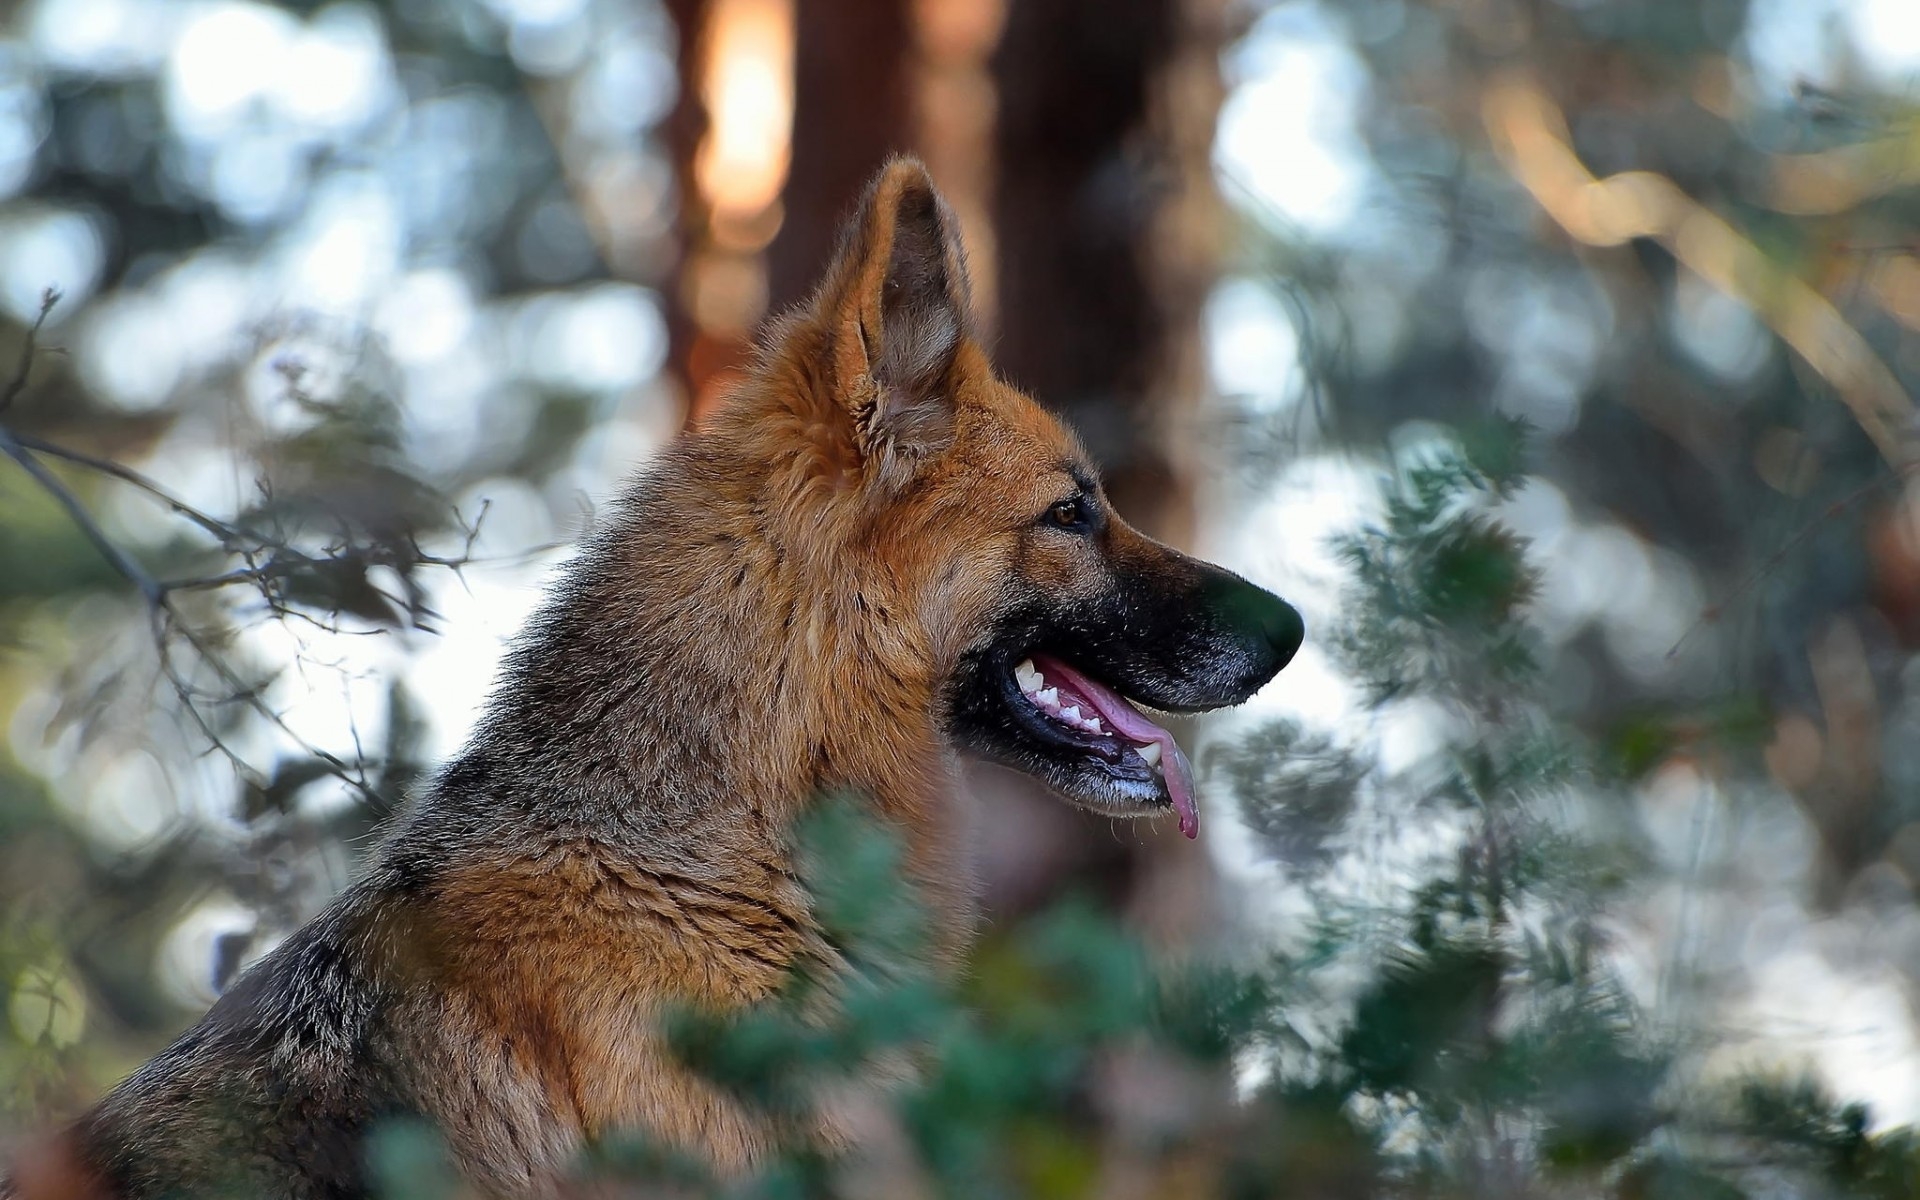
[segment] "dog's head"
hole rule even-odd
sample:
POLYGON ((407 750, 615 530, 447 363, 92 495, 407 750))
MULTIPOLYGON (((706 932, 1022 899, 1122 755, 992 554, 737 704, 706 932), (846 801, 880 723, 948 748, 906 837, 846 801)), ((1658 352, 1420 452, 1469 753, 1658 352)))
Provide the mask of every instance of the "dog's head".
POLYGON ((1243 702, 1287 663, 1303 639, 1302 621, 1288 603, 1226 571, 1181 554, 1133 530, 1108 504, 1091 461, 1072 434, 1033 400, 999 380, 972 336, 966 271, 953 217, 920 164, 902 159, 882 170, 845 232, 839 252, 814 300, 777 326, 759 372, 775 411, 737 411, 721 418, 737 436, 758 438, 774 468, 771 503, 794 543, 835 547, 820 571, 827 587, 853 596, 848 616, 873 628, 854 687, 909 680, 935 697, 937 720, 956 747, 1028 772, 1079 805, 1115 817, 1177 812, 1189 836, 1195 827, 1190 769, 1170 735, 1137 705, 1185 714, 1243 702))

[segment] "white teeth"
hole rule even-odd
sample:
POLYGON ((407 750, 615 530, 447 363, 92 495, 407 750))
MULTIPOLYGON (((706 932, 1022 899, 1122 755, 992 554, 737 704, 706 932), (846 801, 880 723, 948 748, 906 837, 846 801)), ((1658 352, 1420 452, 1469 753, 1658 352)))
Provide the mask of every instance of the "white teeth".
POLYGON ((1162 746, 1157 742, 1136 746, 1136 751, 1143 760, 1151 767, 1158 767, 1162 756, 1162 746))
POLYGON ((1022 692, 1038 706, 1063 723, 1081 730, 1104 735, 1106 729, 1099 717, 1090 713, 1083 714, 1079 704, 1061 707, 1058 687, 1047 687, 1044 676, 1033 664, 1031 658, 1020 662, 1014 669, 1014 676, 1022 692))

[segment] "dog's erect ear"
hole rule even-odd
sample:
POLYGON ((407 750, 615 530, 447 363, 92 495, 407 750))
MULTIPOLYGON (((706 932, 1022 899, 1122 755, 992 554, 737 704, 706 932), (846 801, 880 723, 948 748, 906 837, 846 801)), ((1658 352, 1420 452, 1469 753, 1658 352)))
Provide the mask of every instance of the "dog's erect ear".
POLYGON ((912 159, 894 159, 869 186, 857 213, 843 233, 839 250, 816 299, 816 315, 829 329, 834 385, 851 412, 863 451, 892 460, 915 458, 944 446, 952 429, 951 376, 956 354, 970 327, 968 282, 955 220, 923 165, 912 159))

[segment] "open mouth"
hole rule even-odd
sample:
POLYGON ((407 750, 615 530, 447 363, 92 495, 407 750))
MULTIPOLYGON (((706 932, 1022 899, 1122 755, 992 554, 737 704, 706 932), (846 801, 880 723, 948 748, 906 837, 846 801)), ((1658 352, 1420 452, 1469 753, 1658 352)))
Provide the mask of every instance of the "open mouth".
POLYGON ((1009 595, 1007 606, 974 636, 944 683, 941 724, 954 749, 1023 773, 1079 808, 1107 817, 1140 818, 1174 813, 1185 836, 1198 836, 1193 768, 1160 717, 1142 711, 1198 713, 1243 703, 1279 672, 1299 647, 1304 631, 1298 612, 1282 600, 1229 573, 1146 542, 1117 522, 1110 530, 1128 561, 1109 555, 1109 577, 1104 591, 1050 593, 1036 585, 1009 595))
POLYGON ((1178 816, 1181 832, 1190 839, 1197 836, 1198 824, 1191 765, 1171 734, 1122 696, 1055 658, 1036 653, 1016 664, 1009 679, 1019 698, 1010 702, 1024 709, 1025 725, 1064 751, 1078 754, 1113 778, 1116 784, 1151 782, 1178 816))

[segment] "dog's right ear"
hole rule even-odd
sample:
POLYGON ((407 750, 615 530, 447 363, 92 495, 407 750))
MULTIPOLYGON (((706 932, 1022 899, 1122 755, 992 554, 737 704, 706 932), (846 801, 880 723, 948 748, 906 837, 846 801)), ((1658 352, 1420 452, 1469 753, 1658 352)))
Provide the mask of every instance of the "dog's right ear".
POLYGON ((902 157, 889 162, 870 185, 853 220, 844 229, 839 249, 814 302, 814 314, 828 330, 832 384, 854 423, 856 439, 871 468, 888 477, 911 471, 912 462, 947 445, 953 425, 951 378, 960 343, 970 334, 969 287, 955 219, 920 162, 902 157))

